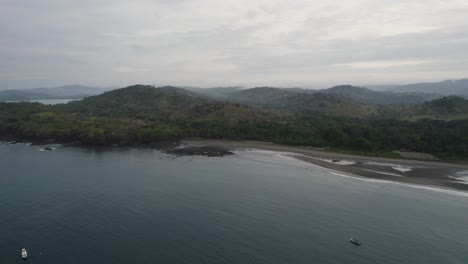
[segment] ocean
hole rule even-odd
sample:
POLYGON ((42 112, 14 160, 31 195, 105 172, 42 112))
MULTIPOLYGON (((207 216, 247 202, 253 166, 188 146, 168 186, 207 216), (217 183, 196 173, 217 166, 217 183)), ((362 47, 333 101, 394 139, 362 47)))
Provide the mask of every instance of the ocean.
POLYGON ((43 151, 43 146, 12 145, 2 142, 0 148, 0 263, 21 263, 21 249, 25 247, 30 255, 26 263, 224 263, 308 263, 399 263, 468 263, 468 193, 359 178, 306 163, 274 152, 253 150, 236 152, 234 156, 213 158, 201 157, 174 157, 152 149, 93 149, 53 146, 53 151, 43 151), (360 247, 349 243, 351 237, 363 242, 360 247))

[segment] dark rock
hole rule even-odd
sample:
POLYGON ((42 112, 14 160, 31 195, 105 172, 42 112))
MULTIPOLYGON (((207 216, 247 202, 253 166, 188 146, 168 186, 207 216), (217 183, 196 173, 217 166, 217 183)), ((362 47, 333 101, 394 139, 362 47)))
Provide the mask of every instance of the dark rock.
POLYGON ((167 153, 172 154, 179 156, 199 156, 216 157, 220 157, 229 155, 233 155, 234 153, 224 148, 219 147, 207 146, 198 147, 194 146, 190 146, 188 147, 176 148, 168 150, 167 153))

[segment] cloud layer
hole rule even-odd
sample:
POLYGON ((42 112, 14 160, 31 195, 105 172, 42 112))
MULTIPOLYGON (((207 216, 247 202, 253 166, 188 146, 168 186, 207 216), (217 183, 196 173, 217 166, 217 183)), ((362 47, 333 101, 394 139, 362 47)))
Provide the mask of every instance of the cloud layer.
POLYGON ((185 85, 200 86, 237 85, 251 86, 259 85, 319 87, 345 83, 363 84, 380 83, 403 83, 467 77, 468 70, 468 0, 359 0, 347 1, 287 0, 140 0, 134 1, 112 0, 40 0, 0 0, 0 89, 57 85, 74 83, 121 86, 136 83, 185 85))

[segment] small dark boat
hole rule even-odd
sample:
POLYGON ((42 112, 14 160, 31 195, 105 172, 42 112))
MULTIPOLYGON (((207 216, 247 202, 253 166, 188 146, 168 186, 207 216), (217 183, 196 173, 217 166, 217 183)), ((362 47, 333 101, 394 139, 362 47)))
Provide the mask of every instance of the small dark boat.
POLYGON ((355 245, 360 246, 361 244, 361 242, 353 238, 350 238, 349 242, 350 240, 350 244, 351 243, 355 245))
POLYGON ((52 151, 52 148, 48 147, 44 148, 45 151, 52 151))

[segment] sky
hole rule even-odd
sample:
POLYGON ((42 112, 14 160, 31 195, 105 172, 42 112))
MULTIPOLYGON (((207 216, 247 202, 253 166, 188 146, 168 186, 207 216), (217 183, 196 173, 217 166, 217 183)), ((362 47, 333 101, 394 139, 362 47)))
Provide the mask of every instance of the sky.
POLYGON ((340 84, 396 84, 464 78, 468 77, 468 0, 321 0, 83 0, 0 0, 0 89, 48 87, 70 84, 105 86, 124 86, 132 84, 177 85, 210 87, 219 86, 265 86, 323 88, 340 84))

